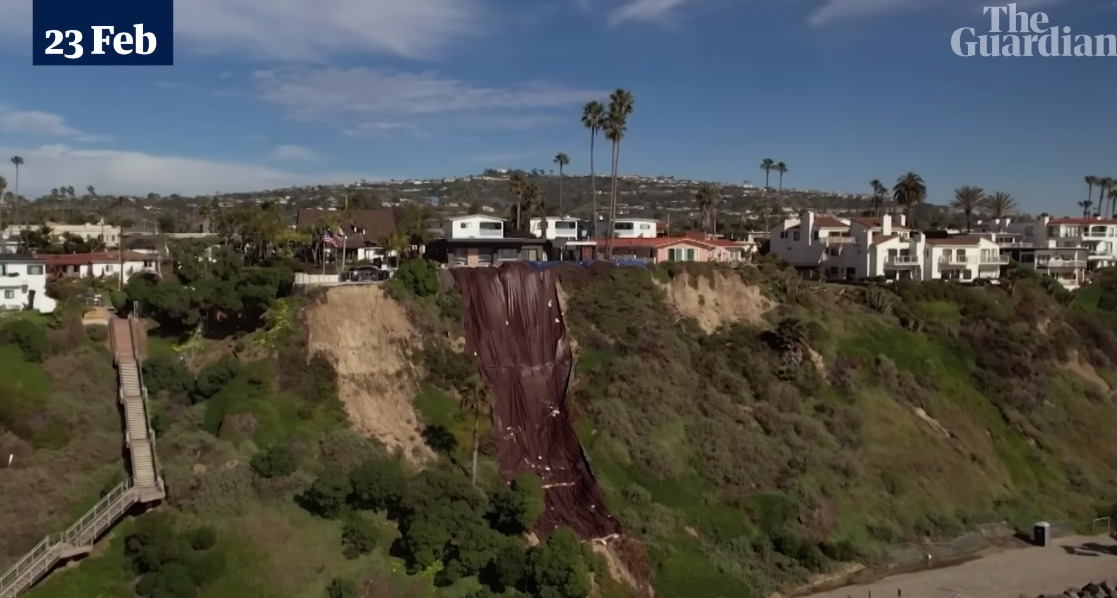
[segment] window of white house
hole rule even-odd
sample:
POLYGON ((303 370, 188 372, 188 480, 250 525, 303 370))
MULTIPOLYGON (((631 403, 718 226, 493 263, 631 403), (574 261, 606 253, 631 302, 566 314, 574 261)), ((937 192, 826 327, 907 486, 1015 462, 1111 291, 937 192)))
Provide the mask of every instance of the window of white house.
POLYGON ((800 240, 800 233, 799 231, 795 231, 793 234, 793 239, 796 241, 800 240))
POLYGON ((468 222, 460 222, 458 226, 459 228, 463 229, 468 228, 468 222))
POLYGON ((481 230, 502 230, 502 222, 481 222, 479 226, 481 230))
POLYGON ((576 222, 568 221, 558 221, 554 224, 556 229, 568 229, 568 230, 576 228, 576 222))
POLYGON ((15 297, 15 291, 13 290, 5 290, 4 293, 4 298, 7 299, 14 299, 15 297))
POLYGON ((110 264, 105 266, 104 271, 110 273, 114 271, 114 266, 110 264))
POLYGON ((1033 236, 1034 232, 1034 227, 1025 227, 1024 235, 1029 237, 1033 236))
POLYGON ((41 265, 28 265, 28 275, 42 275, 44 272, 44 267, 41 265))
POLYGON ((621 231, 627 231, 634 230, 634 223, 630 222, 614 222, 614 230, 621 231))
POLYGON ((640 225, 640 230, 649 230, 651 225, 646 223, 640 225))

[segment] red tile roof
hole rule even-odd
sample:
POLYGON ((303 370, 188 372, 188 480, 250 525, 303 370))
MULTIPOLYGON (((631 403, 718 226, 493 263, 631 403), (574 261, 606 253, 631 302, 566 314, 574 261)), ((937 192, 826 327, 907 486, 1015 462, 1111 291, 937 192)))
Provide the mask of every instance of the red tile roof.
POLYGON ((1094 224, 1099 225, 1117 225, 1117 219, 1078 218, 1051 218, 1048 224, 1063 225, 1090 225, 1094 224))

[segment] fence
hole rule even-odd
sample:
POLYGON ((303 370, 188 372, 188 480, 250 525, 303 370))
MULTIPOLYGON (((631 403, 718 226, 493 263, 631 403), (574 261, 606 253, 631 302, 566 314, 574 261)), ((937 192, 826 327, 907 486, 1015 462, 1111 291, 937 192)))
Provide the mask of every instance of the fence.
POLYGON ((295 274, 294 284, 297 286, 308 286, 331 285, 341 284, 340 278, 338 274, 312 274, 300 272, 295 274))

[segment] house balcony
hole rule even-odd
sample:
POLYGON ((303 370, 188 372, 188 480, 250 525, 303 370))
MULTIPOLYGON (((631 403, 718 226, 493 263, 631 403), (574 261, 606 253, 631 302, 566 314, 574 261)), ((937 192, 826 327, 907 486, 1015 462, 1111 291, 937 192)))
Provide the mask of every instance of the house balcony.
POLYGON ((1087 263, 1085 260, 1078 260, 1053 258, 1051 259, 1037 259, 1035 263, 1036 268, 1043 269, 1081 269, 1086 267, 1087 263))
POLYGON ((826 245, 840 245, 855 244, 858 240, 854 237, 844 236, 829 236, 821 238, 826 245))
POLYGON ((1007 265, 1010 261, 1010 256, 1006 254, 999 254, 1001 255, 989 256, 980 258, 980 265, 1007 265))
POLYGON ((914 255, 888 255, 886 261, 886 265, 901 267, 918 267, 921 262, 920 256, 914 255))

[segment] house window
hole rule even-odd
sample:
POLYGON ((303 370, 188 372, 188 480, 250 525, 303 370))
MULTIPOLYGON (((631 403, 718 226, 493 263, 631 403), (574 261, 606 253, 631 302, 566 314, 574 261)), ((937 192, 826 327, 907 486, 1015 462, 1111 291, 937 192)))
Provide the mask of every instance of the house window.
POLYGON ((568 221, 559 221, 555 223, 555 229, 563 229, 572 230, 576 228, 576 222, 568 221))
POLYGON ((786 239, 787 237, 787 232, 785 231, 781 231, 780 236, 781 238, 786 239))
POLYGON ((502 230, 502 222, 483 222, 478 225, 481 230, 502 230))
POLYGON ((44 272, 44 267, 41 265, 28 265, 28 275, 42 275, 44 272))
POLYGON ((14 299, 15 297, 15 291, 13 290, 5 290, 4 293, 4 298, 7 299, 14 299))
POLYGON ((104 266, 104 272, 109 273, 113 272, 114 270, 114 266, 110 264, 104 266))
POLYGON ((696 261, 696 250, 691 248, 692 249, 668 249, 668 261, 696 261))
POLYGON ((649 230, 650 228, 650 224, 646 224, 646 223, 640 225, 640 230, 649 230))
POLYGON ((630 231, 635 230, 634 223, 630 222, 615 222, 614 225, 614 230, 619 231, 630 231))
POLYGON ((457 225, 460 229, 464 229, 468 228, 468 222, 461 222, 457 225))
POLYGON ((793 234, 793 238, 795 241, 799 241, 800 239, 800 233, 799 231, 795 231, 793 234))
POLYGON ((1026 227, 1024 232, 1025 236, 1029 237, 1033 236, 1034 232, 1034 227, 1028 226, 1030 227, 1026 227))

